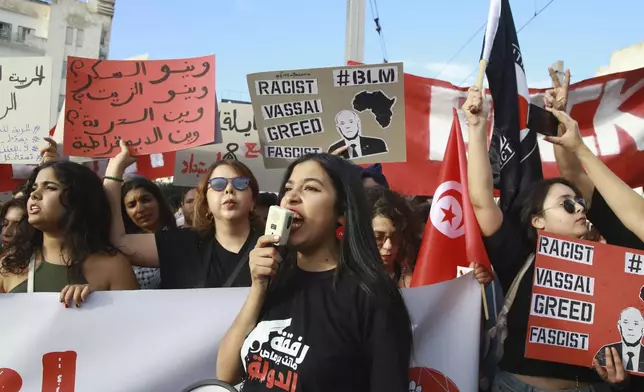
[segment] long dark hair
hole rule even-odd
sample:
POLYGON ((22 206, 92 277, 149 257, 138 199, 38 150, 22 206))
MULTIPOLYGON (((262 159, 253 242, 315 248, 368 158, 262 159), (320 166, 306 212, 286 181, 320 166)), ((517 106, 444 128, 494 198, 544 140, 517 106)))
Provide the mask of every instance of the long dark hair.
POLYGON ((163 196, 159 187, 153 182, 145 178, 140 177, 136 177, 124 182, 121 192, 121 210, 126 233, 131 234, 141 233, 142 231, 131 219, 128 214, 125 204, 125 199, 128 193, 133 190, 142 189, 148 192, 156 199, 159 210, 158 213, 158 229, 172 229, 176 228, 176 220, 169 205, 163 196))
POLYGON ((306 161, 313 161, 318 163, 331 179, 336 192, 335 213, 344 215, 345 220, 340 259, 336 272, 336 277, 340 274, 348 273, 356 277, 362 290, 370 295, 402 302, 399 291, 382 264, 381 259, 373 233, 370 208, 365 201, 364 187, 360 176, 350 168, 351 164, 341 158, 325 153, 320 154, 307 154, 294 161, 287 169, 279 193, 280 200, 285 196, 284 186, 289 179, 295 166, 306 161))
POLYGON ((19 208, 23 211, 23 216, 22 220, 27 218, 26 204, 26 200, 23 198, 16 199, 12 199, 8 201, 3 204, 0 210, 0 225, 4 219, 10 208, 19 208))
MULTIPOLYGON (((61 258, 70 267, 70 272, 78 278, 83 277, 81 266, 91 254, 101 253, 115 256, 119 251, 109 242, 110 233, 111 215, 108 200, 103 188, 101 179, 90 169, 83 165, 67 161, 57 161, 44 164, 34 169, 26 185, 25 194, 27 200, 30 198, 38 172, 51 167, 62 186, 60 201, 64 211, 58 225, 60 231, 63 235, 63 242, 61 248, 61 258)), ((43 233, 30 225, 26 219, 21 222, 16 236, 7 249, 2 264, 2 270, 12 274, 18 275, 24 272, 28 265, 31 257, 37 251, 42 251, 43 239, 43 233)))
POLYGON ((510 217, 504 217, 504 219, 510 218, 518 222, 523 230, 523 235, 525 247, 532 250, 536 248, 538 235, 538 231, 532 224, 533 217, 542 214, 545 200, 551 187, 556 184, 562 184, 572 189, 576 196, 583 197, 580 191, 572 182, 560 177, 537 181, 519 195, 517 206, 511 213, 510 217))
POLYGON ((366 190, 366 197, 368 206, 372 208, 372 219, 377 216, 381 216, 390 220, 393 224, 400 239, 400 249, 394 263, 395 280, 399 280, 401 273, 401 265, 405 260, 413 269, 417 257, 420 246, 420 234, 421 230, 420 222, 409 204, 405 198, 399 194, 384 187, 371 187, 366 190))

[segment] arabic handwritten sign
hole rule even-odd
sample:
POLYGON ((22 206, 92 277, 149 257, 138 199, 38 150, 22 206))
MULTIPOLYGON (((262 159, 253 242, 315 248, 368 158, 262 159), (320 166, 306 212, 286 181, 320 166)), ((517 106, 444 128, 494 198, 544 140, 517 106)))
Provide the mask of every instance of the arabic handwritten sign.
POLYGON ((134 156, 173 151, 214 142, 215 116, 215 60, 213 56, 181 60, 106 61, 73 57, 68 58, 68 66, 64 131, 64 153, 71 156, 111 157, 117 154, 119 139, 129 141, 134 156))
POLYGON ((0 164, 11 163, 36 163, 40 161, 39 147, 44 145, 43 137, 48 137, 50 117, 51 77, 51 60, 48 56, 34 58, 0 58, 0 164))
POLYGON ((294 159, 311 152, 331 152, 339 147, 349 146, 344 156, 360 164, 380 162, 400 162, 406 160, 404 86, 402 63, 326 68, 250 74, 247 78, 252 103, 256 117, 266 168, 286 167, 294 159))
POLYGON ((284 173, 284 169, 266 169, 263 162, 257 129, 251 104, 219 103, 218 107, 219 111, 217 117, 221 124, 223 142, 219 144, 204 146, 186 150, 178 151, 176 156, 173 183, 175 185, 193 187, 197 185, 202 176, 206 172, 210 165, 222 159, 229 158, 239 160, 248 166, 256 177, 261 191, 272 192, 278 192, 284 173))

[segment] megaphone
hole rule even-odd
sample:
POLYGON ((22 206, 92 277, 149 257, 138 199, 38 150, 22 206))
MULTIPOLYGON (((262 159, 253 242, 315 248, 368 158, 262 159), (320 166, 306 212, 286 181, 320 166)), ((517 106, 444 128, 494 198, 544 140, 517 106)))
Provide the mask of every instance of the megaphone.
POLYGON ((203 380, 195 383, 189 386, 182 391, 184 392, 238 392, 238 390, 230 384, 217 380, 214 379, 210 380, 203 380))

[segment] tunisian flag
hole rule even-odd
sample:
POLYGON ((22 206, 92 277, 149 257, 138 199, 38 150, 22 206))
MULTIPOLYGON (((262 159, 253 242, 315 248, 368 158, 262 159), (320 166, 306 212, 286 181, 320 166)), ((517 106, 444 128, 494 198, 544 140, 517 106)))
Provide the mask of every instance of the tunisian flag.
POLYGON ((453 122, 444 159, 441 170, 440 184, 434 193, 432 204, 411 283, 412 287, 432 284, 456 278, 460 267, 468 268, 471 262, 476 262, 492 271, 469 197, 467 181, 467 162, 464 142, 457 111, 453 108, 453 122))

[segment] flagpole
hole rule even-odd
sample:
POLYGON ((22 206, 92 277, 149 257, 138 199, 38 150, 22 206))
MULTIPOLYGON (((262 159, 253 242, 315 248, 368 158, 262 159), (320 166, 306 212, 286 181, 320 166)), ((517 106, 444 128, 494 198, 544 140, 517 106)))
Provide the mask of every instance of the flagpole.
POLYGON ((487 321, 489 320, 489 313, 488 309, 487 300, 485 289, 485 286, 482 282, 480 285, 482 298, 483 302, 483 308, 486 322, 487 321))
POLYGON ((485 59, 481 59, 479 65, 479 67, 476 81, 474 85, 475 86, 481 91, 482 91, 483 81, 485 73, 486 68, 488 63, 485 59))

